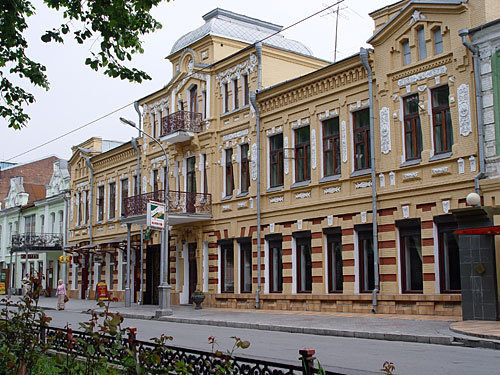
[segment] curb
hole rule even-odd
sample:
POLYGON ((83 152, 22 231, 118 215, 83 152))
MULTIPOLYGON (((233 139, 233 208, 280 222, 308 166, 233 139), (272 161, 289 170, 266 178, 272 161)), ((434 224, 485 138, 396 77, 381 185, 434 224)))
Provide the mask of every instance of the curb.
POLYGON ((495 343, 500 344, 500 341, 498 337, 484 334, 473 333, 455 328, 450 325, 449 329, 454 332, 463 335, 476 337, 481 339, 492 340, 491 342, 495 343))

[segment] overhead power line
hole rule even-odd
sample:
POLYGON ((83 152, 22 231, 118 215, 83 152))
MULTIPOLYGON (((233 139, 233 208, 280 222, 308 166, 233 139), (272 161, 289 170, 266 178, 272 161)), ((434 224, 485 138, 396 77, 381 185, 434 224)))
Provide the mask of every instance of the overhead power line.
MULTIPOLYGON (((69 135, 93 124, 120 111, 135 103, 133 102, 127 104, 104 115, 96 119, 78 127, 70 131, 60 135, 54 138, 28 150, 7 159, 4 161, 10 161, 24 155, 41 148, 45 146, 69 135)), ((330 6, 327 6, 316 12, 268 36, 253 43, 253 45, 263 42, 268 39, 274 36, 300 24, 340 4, 346 0, 338 0, 330 6)), ((205 67, 201 68, 192 73, 188 74, 185 78, 189 78, 195 74, 204 71, 217 63, 215 63, 205 67)), ((237 52, 239 52, 249 47, 246 47, 237 52)))

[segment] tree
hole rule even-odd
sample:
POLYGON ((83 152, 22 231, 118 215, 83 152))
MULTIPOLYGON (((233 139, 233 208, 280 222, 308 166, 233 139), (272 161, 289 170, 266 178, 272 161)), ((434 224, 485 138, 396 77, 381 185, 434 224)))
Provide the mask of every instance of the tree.
MULTIPOLYGON (((162 27, 150 14, 151 9, 163 0, 42 0, 45 5, 61 12, 66 22, 42 35, 41 40, 46 43, 53 42, 63 43, 66 37, 72 36, 79 44, 92 41, 94 50, 84 63, 94 70, 103 70, 104 74, 111 77, 138 83, 152 78, 145 72, 128 66, 134 54, 143 53, 141 37, 162 27)), ((0 104, 0 116, 6 119, 10 128, 19 129, 27 125, 29 118, 23 107, 34 102, 35 96, 11 81, 13 76, 28 81, 32 85, 49 90, 49 83, 45 66, 29 58, 25 52, 28 45, 23 33, 27 30, 27 18, 35 14, 35 9, 30 0, 0 0, 0 93, 2 100, 0 104)))

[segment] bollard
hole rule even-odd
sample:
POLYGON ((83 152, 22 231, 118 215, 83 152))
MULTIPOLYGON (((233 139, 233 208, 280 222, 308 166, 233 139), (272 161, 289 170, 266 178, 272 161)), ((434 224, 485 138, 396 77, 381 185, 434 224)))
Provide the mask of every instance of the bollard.
POLYGON ((298 351, 301 356, 302 357, 298 358, 302 360, 303 368, 303 375, 313 375, 314 373, 314 361, 316 358, 314 357, 315 351, 314 349, 309 348, 305 348, 298 351))

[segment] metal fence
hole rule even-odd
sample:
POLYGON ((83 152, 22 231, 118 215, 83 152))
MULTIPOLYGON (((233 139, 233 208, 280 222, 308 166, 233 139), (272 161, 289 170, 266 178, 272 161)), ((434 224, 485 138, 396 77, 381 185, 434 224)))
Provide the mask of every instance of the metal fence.
MULTIPOLYGON (((143 354, 153 353, 160 356, 160 362, 156 365, 156 369, 175 368, 177 363, 182 361, 192 374, 208 375, 215 374, 214 370, 223 365, 224 361, 229 361, 233 374, 264 375, 307 375, 320 374, 315 365, 314 349, 305 349, 299 350, 299 357, 296 364, 289 363, 282 361, 269 361, 239 356, 228 356, 220 355, 210 352, 173 346, 159 345, 155 343, 136 340, 135 329, 129 329, 128 335, 122 339, 122 344, 132 350, 138 359, 143 354)), ((84 332, 51 327, 42 327, 40 332, 41 340, 47 344, 54 351, 62 353, 72 353, 79 356, 84 356, 86 345, 93 342, 92 336, 84 332)), ((103 336, 99 339, 100 344, 96 346, 94 356, 105 358, 109 362, 119 365, 128 354, 125 350, 117 352, 113 349, 117 343, 117 338, 112 336, 103 336)), ((340 373, 328 371, 323 372, 328 375, 341 375, 340 373)), ((176 374, 172 370, 171 374, 176 374)))

